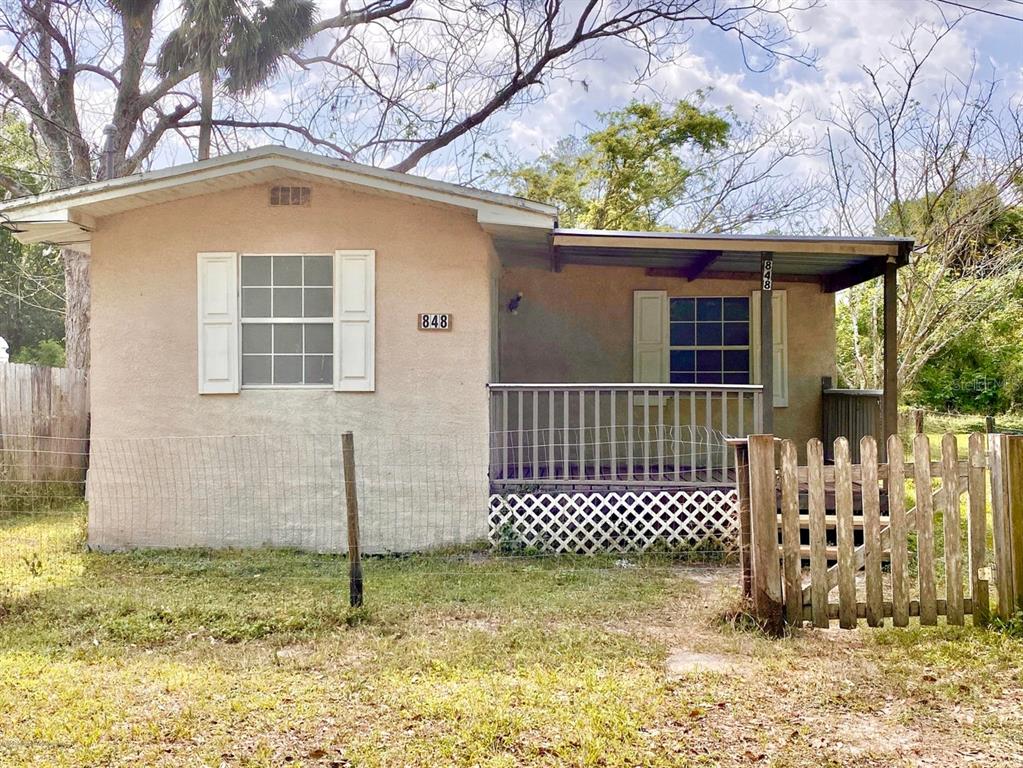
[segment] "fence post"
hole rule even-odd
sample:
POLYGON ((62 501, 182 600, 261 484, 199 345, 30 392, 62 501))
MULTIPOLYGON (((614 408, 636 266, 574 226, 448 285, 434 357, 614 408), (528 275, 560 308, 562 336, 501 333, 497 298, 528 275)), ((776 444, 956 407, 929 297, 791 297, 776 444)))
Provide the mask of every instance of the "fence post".
POLYGON ((991 415, 985 416, 985 432, 988 434, 992 434, 996 432, 995 416, 991 415))
POLYGON ((732 442, 735 452, 736 485, 738 500, 739 532, 739 546, 741 569, 741 584, 743 596, 747 598, 752 598, 752 563, 750 550, 751 538, 750 504, 749 451, 746 438, 732 442))
POLYGON ((774 438, 771 434, 751 435, 748 439, 751 524, 752 596, 754 613, 767 632, 779 636, 783 628, 783 604, 778 533, 774 438))
POLYGON ((914 434, 924 434, 925 430, 924 425, 924 421, 925 413, 923 409, 916 409, 913 411, 914 419, 914 434))
POLYGON ((357 496, 353 433, 349 431, 342 434, 342 451, 346 502, 350 606, 360 608, 363 604, 363 579, 359 535, 359 517, 357 496))
POLYGON ((1003 456, 1006 490, 1005 518, 1009 560, 1008 569, 1004 579, 999 574, 999 590, 1004 582, 1011 585, 1011 606, 1013 611, 1023 611, 1023 436, 1004 436, 1004 445, 1006 449, 1003 456))
POLYGON ((1011 573, 1012 569, 1009 553, 1008 516, 1008 492, 1006 435, 992 434, 988 438, 992 523, 993 550, 997 600, 997 615, 1003 620, 1009 619, 1012 613, 1013 598, 1011 573))

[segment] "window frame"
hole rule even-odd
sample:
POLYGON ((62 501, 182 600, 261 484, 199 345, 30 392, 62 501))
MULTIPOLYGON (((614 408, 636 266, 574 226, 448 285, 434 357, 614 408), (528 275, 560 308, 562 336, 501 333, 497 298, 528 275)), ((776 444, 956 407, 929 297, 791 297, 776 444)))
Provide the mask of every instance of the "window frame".
POLYGON ((693 382, 677 382, 681 386, 746 386, 753 382, 754 376, 752 355, 753 351, 753 324, 752 319, 753 305, 752 298, 748 295, 669 295, 667 297, 667 316, 666 343, 668 360, 666 370, 667 383, 676 384, 672 380, 673 372, 671 362, 671 356, 673 351, 691 351, 694 355, 693 382), (716 322, 723 324, 727 322, 745 322, 747 330, 747 343, 743 345, 728 345, 723 343, 715 345, 702 345, 697 343, 699 322, 697 304, 700 299, 713 299, 722 301, 722 318, 716 322), (722 367, 721 372, 722 382, 702 382, 694 381, 700 372, 695 358, 700 350, 746 352, 747 361, 746 366, 747 382, 740 384, 723 382, 725 374, 729 372, 722 367), (673 322, 687 322, 672 320, 671 304, 676 300, 691 300, 693 304, 693 314, 694 334, 694 345, 673 345, 671 335, 673 322), (727 321, 723 316, 723 301, 727 299, 741 299, 746 301, 747 315, 745 321, 727 321))
MULTIPOLYGON (((238 292, 237 301, 238 323, 238 385, 240 390, 308 390, 312 391, 335 390, 336 367, 336 340, 339 329, 337 306, 336 287, 337 252, 311 252, 238 252, 238 292), (331 280, 329 286, 309 286, 313 287, 329 287, 331 291, 331 317, 268 317, 246 318, 243 313, 242 297, 244 288, 242 277, 242 260, 247 257, 304 257, 316 256, 329 257, 331 265, 331 280), (242 379, 244 355, 243 348, 243 329, 245 324, 258 325, 291 324, 298 325, 330 325, 332 330, 331 359, 331 381, 327 383, 310 384, 302 383, 280 384, 271 383, 257 384, 245 384, 242 379)), ((307 286, 303 283, 298 286, 287 287, 298 287, 304 291, 307 286)), ((271 351, 271 371, 273 362, 273 355, 271 351)), ((271 278, 270 288, 275 287, 271 278)), ((271 313, 273 299, 271 290, 271 313)), ((304 352, 300 357, 305 358, 304 352)))

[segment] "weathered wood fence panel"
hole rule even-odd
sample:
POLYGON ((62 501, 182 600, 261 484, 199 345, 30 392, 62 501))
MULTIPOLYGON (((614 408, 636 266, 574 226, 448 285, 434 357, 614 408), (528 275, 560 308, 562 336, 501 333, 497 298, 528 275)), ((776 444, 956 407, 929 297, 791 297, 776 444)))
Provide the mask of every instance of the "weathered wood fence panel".
POLYGON ((858 447, 859 463, 854 465, 848 439, 839 436, 833 443, 834 466, 824 466, 822 442, 812 439, 806 446, 807 466, 799 466, 795 443, 768 435, 751 435, 746 446, 737 447, 740 513, 749 516, 743 561, 754 611, 765 626, 779 631, 781 615, 790 626, 809 621, 821 628, 837 617, 842 628, 854 628, 863 617, 869 626, 882 626, 889 617, 894 626, 907 626, 912 615, 933 626, 942 615, 948 624, 963 625, 968 614, 978 627, 990 623, 992 588, 996 596, 996 614, 1006 620, 1023 607, 1023 437, 971 434, 965 458, 960 458, 957 436, 947 433, 941 440, 939 461, 933 461, 927 435, 916 435, 912 447, 913 462, 905 460, 905 447, 897 435, 889 438, 884 449, 889 462, 880 462, 877 442, 872 435, 863 436, 858 447), (990 511, 994 550, 987 552, 987 529, 990 511), (906 510, 907 489, 915 495, 915 507, 906 510))
POLYGON ((82 370, 0 362, 0 479, 7 482, 78 481, 86 465, 89 418, 87 377, 82 370))

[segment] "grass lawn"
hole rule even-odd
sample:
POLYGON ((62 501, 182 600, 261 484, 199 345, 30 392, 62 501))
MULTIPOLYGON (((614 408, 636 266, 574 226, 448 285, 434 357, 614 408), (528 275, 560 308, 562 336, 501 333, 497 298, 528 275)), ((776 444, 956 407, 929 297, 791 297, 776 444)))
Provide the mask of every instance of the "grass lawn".
POLYGON ((779 641, 724 624, 718 616, 735 601, 736 570, 729 567, 622 567, 612 559, 517 559, 468 554, 367 561, 367 609, 353 613, 346 606, 342 559, 285 552, 87 554, 80 549, 81 525, 73 516, 37 515, 0 520, 0 678, 0 766, 643 766, 770 765, 774 766, 1017 765, 1023 760, 1023 642, 997 633, 953 628, 803 632, 779 641))
MULTIPOLYGON (((985 417, 981 415, 947 414, 927 412, 924 427, 931 446, 932 458, 939 459, 941 455, 941 443, 944 433, 949 432, 956 434, 958 451, 961 458, 968 457, 968 438, 971 433, 986 433, 985 417)), ((1023 416, 1016 414, 1003 414, 996 417, 996 429, 1015 434, 1023 434, 1023 416)), ((908 454, 912 453, 913 426, 911 413, 904 414, 902 438, 908 454)))

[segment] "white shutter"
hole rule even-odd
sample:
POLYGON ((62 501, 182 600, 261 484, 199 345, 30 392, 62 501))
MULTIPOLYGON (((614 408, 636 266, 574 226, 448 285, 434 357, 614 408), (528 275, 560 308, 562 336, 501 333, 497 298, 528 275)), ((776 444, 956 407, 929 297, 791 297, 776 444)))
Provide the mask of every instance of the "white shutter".
POLYGON ((334 388, 338 391, 375 391, 375 251, 342 251, 338 250, 335 255, 335 322, 334 345, 334 388))
POLYGON ((634 325, 633 329, 634 381, 645 383, 665 383, 669 380, 668 307, 668 300, 666 291, 640 291, 634 291, 634 325))
MULTIPOLYGON (((783 290, 772 290, 773 304, 772 315, 774 352, 773 367, 773 393, 774 407, 787 407, 789 396, 788 381, 787 328, 787 293, 783 290)), ((760 358, 760 316, 761 292, 757 290, 752 293, 750 310, 751 314, 750 333, 751 337, 750 342, 752 383, 761 383, 760 358)))
POLYGON ((197 257, 198 321, 198 391, 202 394, 239 392, 238 269, 237 254, 232 252, 200 252, 197 257))

